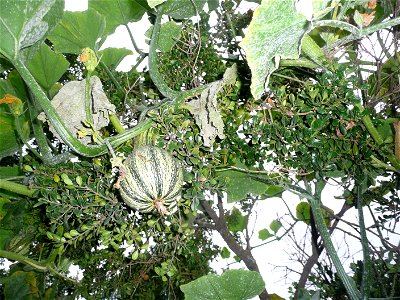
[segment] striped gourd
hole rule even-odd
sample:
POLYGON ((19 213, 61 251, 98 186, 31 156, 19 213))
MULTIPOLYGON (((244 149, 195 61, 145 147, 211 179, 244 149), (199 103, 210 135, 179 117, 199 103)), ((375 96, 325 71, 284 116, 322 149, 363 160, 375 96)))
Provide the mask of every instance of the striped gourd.
POLYGON ((122 167, 123 168, 120 181, 120 192, 123 199, 129 206, 141 212, 148 213, 156 210, 161 214, 165 214, 168 212, 167 208, 175 206, 180 194, 183 181, 183 173, 180 164, 166 151, 153 146, 143 146, 133 151, 125 160, 122 167))

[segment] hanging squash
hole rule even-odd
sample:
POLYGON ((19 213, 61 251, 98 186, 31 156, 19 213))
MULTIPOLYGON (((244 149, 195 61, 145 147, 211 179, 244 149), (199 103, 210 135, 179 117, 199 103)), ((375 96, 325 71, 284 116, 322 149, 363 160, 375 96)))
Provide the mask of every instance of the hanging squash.
POLYGON ((178 161, 165 150, 152 146, 142 146, 131 153, 125 160, 120 168, 120 177, 117 183, 119 187, 122 198, 132 208, 145 213, 156 211, 163 215, 168 213, 168 208, 174 207, 179 199, 183 182, 183 175, 182 168, 178 161))

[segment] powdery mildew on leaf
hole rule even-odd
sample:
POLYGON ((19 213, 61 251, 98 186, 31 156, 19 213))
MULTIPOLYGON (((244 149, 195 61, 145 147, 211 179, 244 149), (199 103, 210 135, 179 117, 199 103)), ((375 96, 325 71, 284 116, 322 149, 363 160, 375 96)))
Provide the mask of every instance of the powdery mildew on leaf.
POLYGON ((45 35, 48 30, 48 23, 43 21, 43 18, 50 10, 55 1, 56 0, 46 0, 42 4, 24 26, 19 43, 19 48, 21 49, 29 46, 33 44, 39 40, 45 35))
POLYGON ((200 97, 187 103, 187 107, 194 116, 196 123, 200 128, 200 134, 203 138, 204 146, 208 147, 212 146, 217 136, 222 139, 225 139, 224 130, 224 124, 217 108, 217 97, 225 85, 234 85, 236 81, 237 71, 237 66, 234 65, 226 70, 222 80, 214 82, 206 89, 202 93, 200 97))
POLYGON ((295 0, 263 0, 260 6, 254 11, 253 18, 248 28, 248 32, 245 37, 239 45, 246 51, 246 58, 251 70, 252 74, 251 92, 256 99, 260 98, 268 84, 269 76, 278 68, 280 59, 295 59, 299 58, 301 42, 303 36, 307 31, 306 25, 309 24, 304 15, 295 10, 295 0))
MULTIPOLYGON (((79 129, 83 127, 82 121, 86 121, 85 106, 85 81, 71 81, 64 85, 53 99, 51 102, 54 107, 68 129, 77 135, 79 129)), ((101 81, 97 76, 93 76, 90 78, 92 118, 94 126, 97 130, 109 124, 109 113, 115 113, 115 106, 111 104, 103 90, 101 81)), ((89 144, 91 141, 90 137, 83 137, 81 141, 85 144, 89 144)), ((50 129, 57 138, 61 139, 54 128, 50 123, 50 129)), ((43 121, 46 121, 45 113, 41 113, 37 118, 43 121)))

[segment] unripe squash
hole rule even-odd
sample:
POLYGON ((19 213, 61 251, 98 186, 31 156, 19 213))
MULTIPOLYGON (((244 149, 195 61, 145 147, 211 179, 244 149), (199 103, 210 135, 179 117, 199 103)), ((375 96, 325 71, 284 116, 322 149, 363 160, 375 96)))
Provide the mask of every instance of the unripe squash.
POLYGON ((165 150, 152 146, 142 146, 131 153, 124 161, 120 169, 120 173, 119 186, 121 195, 126 204, 136 210, 146 213, 157 211, 163 215, 168 213, 168 208, 174 207, 179 199, 183 182, 183 174, 181 164, 165 150))

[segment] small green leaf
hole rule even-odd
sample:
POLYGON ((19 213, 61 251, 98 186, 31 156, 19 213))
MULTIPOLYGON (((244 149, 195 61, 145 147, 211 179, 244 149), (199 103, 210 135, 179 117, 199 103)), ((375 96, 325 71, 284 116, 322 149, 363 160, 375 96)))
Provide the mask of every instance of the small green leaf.
POLYGON ((151 227, 155 225, 156 223, 156 221, 151 219, 147 221, 147 225, 151 227))
POLYGON ((73 185, 73 183, 70 179, 67 174, 63 173, 62 175, 61 173, 61 178, 66 185, 73 185))
POLYGON ((270 226, 269 226, 272 231, 276 234, 281 227, 282 227, 282 223, 278 220, 276 219, 277 220, 273 220, 270 224, 270 226))
POLYGON ((263 241, 273 236, 268 230, 269 229, 263 229, 259 231, 258 235, 259 239, 263 240, 263 241))
POLYGON ((53 178, 54 182, 58 183, 59 181, 60 183, 60 175, 59 177, 56 173, 54 176, 53 174, 53 178))
POLYGON ((228 203, 230 203, 242 200, 246 198, 248 194, 259 195, 268 194, 268 189, 272 186, 261 181, 257 178, 263 179, 267 179, 270 177, 268 175, 260 174, 256 177, 251 175, 251 174, 234 170, 228 170, 226 171, 221 171, 217 173, 219 178, 224 179, 227 183, 226 190, 228 198, 228 203))
POLYGON ((28 165, 25 165, 23 166, 25 171, 29 172, 33 172, 33 171, 32 167, 28 165))
POLYGON ((300 202, 296 207, 296 218, 301 221, 302 221, 308 225, 310 224, 311 216, 311 208, 309 203, 307 202, 300 202))
POLYGON ((131 256, 132 260, 137 260, 139 255, 139 251, 137 250, 133 252, 131 256))
POLYGON ((247 216, 243 216, 240 211, 240 210, 235 207, 234 207, 231 212, 226 218, 228 229, 233 232, 240 232, 244 230, 246 228, 247 224, 247 216))
POLYGON ((75 179, 76 183, 80 186, 82 185, 83 181, 81 176, 77 176, 75 179))
POLYGON ((79 235, 80 233, 79 232, 75 230, 72 230, 68 233, 73 237, 75 237, 79 235))
POLYGON ((223 246, 221 253, 221 257, 226 259, 229 258, 231 253, 230 252, 228 248, 224 247, 223 246))

